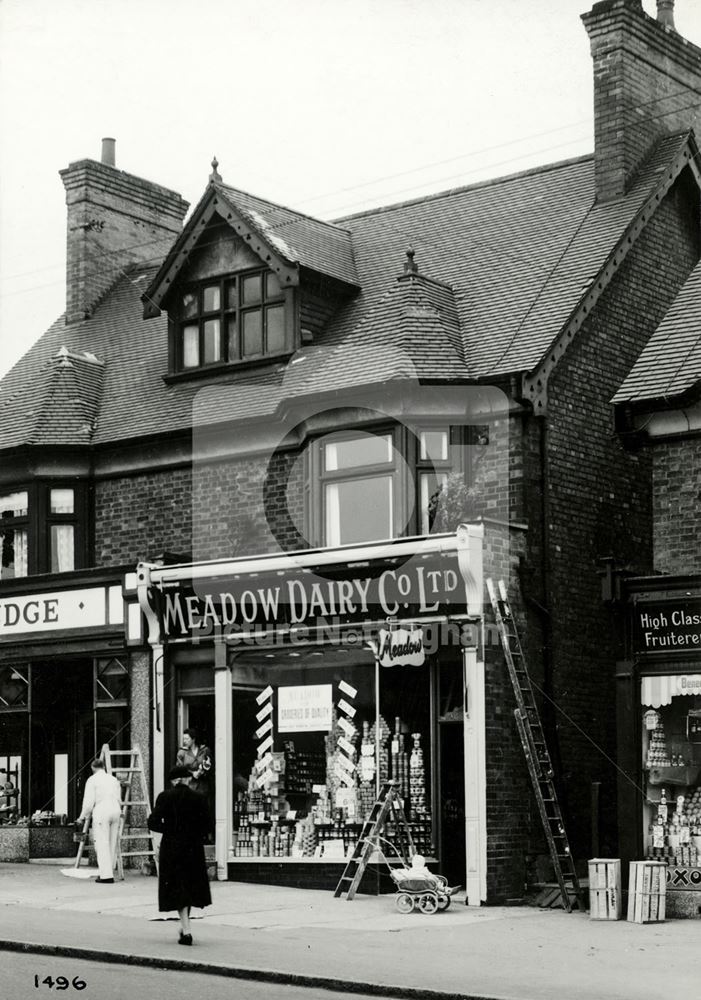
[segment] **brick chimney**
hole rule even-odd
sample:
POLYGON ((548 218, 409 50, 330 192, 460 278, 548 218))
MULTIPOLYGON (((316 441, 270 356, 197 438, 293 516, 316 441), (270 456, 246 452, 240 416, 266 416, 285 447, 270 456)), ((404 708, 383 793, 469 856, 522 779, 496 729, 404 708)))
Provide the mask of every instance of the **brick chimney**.
POLYGON ((603 201, 622 196, 635 179, 636 172, 657 141, 663 136, 691 128, 701 137, 701 49, 684 39, 674 28, 674 0, 657 0, 657 20, 644 12, 641 0, 605 0, 597 3, 582 18, 590 39, 594 68, 595 169, 597 200, 603 201))
POLYGON ((102 162, 86 159, 72 163, 60 173, 66 192, 67 216, 67 268, 66 323, 78 322, 91 316, 98 302, 128 265, 162 258, 182 229, 182 224, 188 205, 177 192, 117 169, 115 165, 115 140, 102 139, 102 162))

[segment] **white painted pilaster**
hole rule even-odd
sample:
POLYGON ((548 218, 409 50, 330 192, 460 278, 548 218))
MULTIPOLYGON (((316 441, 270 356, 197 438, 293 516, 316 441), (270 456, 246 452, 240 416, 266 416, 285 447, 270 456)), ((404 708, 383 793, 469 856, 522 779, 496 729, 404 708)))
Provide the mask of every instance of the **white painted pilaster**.
POLYGON ((468 648, 463 651, 464 688, 465 692, 464 723, 465 818, 466 850, 466 905, 478 906, 486 900, 487 837, 486 818, 486 768, 484 664, 478 658, 478 649, 468 648))
POLYGON ((215 728, 214 751, 215 783, 215 851, 218 879, 223 881, 228 879, 228 864, 229 852, 233 837, 233 743, 232 720, 232 675, 231 668, 227 661, 227 651, 223 643, 216 643, 215 648, 214 683, 215 697, 215 728))

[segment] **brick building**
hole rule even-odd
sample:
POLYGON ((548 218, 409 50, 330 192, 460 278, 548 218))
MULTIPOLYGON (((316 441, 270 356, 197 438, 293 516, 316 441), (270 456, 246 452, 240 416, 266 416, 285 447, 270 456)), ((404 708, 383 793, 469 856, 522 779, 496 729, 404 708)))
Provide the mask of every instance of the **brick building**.
POLYGON ((701 773, 701 628, 701 532, 699 489, 701 484, 699 379, 701 372, 701 268, 696 265, 614 398, 618 428, 624 445, 650 463, 652 480, 652 573, 636 577, 624 563, 614 568, 615 589, 611 594, 625 609, 625 654, 617 668, 620 781, 619 800, 621 853, 627 857, 665 858, 669 863, 668 886, 681 913, 698 917, 698 889, 701 884, 701 816, 699 784, 701 773))
POLYGON ((405 785, 418 839, 467 890, 470 903, 519 896, 542 848, 513 717, 513 698, 500 651, 479 637, 483 576, 505 579, 516 607, 561 781, 575 856, 617 848, 616 685, 621 610, 601 601, 601 583, 613 564, 647 575, 653 567, 652 458, 614 436, 611 400, 699 261, 699 183, 693 126, 699 115, 700 51, 673 31, 667 2, 653 20, 636 0, 605 0, 583 16, 594 60, 595 154, 327 223, 225 184, 215 162, 206 189, 185 223, 181 196, 116 169, 110 141, 100 162, 80 161, 62 172, 68 204, 67 312, 0 383, 3 502, 3 560, 0 621, 0 751, 20 775, 24 813, 60 800, 72 809, 82 767, 112 721, 113 738, 147 747, 155 791, 161 786, 185 725, 197 725, 213 748, 217 862, 220 878, 266 878, 309 884, 339 869, 338 807, 346 820, 363 812, 363 794, 386 765, 405 785), (422 629, 424 663, 379 668, 376 653, 382 627, 411 646, 422 629), (315 830, 303 821, 312 805, 329 835, 316 869, 307 860, 315 830), (59 729, 61 672, 74 678, 72 720, 59 729), (53 703, 33 698, 51 671, 53 703), (126 604, 104 598, 124 579, 126 604), (50 630, 33 619, 49 600, 50 630), (35 777, 43 768, 54 780, 35 792, 35 777), (353 751, 359 759, 354 779, 344 780, 353 751), (592 815, 592 788, 600 789, 600 810, 592 815))

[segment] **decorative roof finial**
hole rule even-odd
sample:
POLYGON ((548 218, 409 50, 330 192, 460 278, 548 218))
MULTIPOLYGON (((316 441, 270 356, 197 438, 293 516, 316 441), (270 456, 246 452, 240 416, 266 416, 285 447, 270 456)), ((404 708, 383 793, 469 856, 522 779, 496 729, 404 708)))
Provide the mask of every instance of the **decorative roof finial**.
POLYGON ((69 352, 66 346, 64 344, 57 352, 55 356, 54 356, 57 360, 59 367, 72 367, 72 364, 69 358, 69 352))
POLYGON ((406 252, 407 261, 404 264, 404 275, 414 274, 418 274, 418 267, 414 260, 415 254, 415 250, 411 247, 409 247, 406 252))
POLYGON ((211 160, 212 172, 209 177, 210 182, 220 182, 222 179, 220 175, 217 170, 219 163, 215 155, 212 161, 211 160))

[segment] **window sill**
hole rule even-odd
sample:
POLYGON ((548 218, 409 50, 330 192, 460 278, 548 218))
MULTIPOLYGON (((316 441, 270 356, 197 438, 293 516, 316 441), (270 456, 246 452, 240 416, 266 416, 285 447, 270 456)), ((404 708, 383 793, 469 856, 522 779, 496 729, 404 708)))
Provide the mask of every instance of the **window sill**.
POLYGON ((292 350, 286 352, 246 361, 237 361, 167 373, 162 376, 163 380, 166 384, 175 384, 218 377, 238 372, 250 372, 254 370, 264 371, 282 363, 286 363, 293 355, 292 350))

